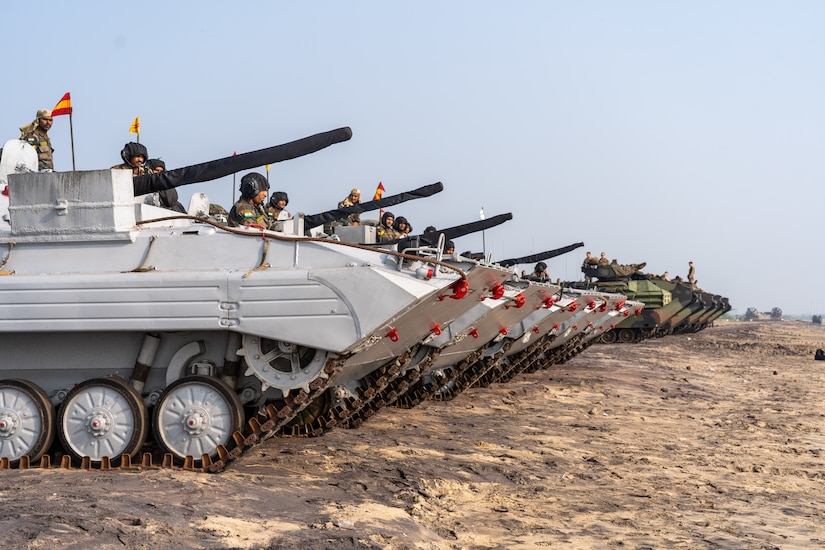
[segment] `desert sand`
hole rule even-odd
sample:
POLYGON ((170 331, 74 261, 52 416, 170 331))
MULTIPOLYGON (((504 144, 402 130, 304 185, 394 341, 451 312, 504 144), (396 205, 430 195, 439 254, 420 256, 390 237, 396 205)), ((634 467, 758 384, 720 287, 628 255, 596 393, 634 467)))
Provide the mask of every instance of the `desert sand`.
POLYGON ((594 345, 571 361, 491 387, 468 390, 450 402, 426 402, 411 410, 386 408, 356 430, 336 429, 319 438, 268 439, 219 474, 160 471, 115 472, 42 470, 0 472, 1 527, 4 548, 385 548, 389 549, 586 548, 825 548, 825 416, 825 362, 813 360, 815 349, 825 347, 825 327, 797 321, 753 322, 722 321, 698 334, 671 336, 629 345, 594 345))

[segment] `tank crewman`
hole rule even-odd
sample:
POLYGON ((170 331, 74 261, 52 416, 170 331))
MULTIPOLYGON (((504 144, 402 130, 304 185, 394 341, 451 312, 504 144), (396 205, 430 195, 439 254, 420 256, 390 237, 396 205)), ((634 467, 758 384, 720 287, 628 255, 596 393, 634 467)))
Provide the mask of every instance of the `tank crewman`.
POLYGON ((390 212, 385 212, 382 216, 381 221, 376 230, 376 237, 378 242, 385 242, 394 240, 399 237, 393 227, 395 216, 390 212))
POLYGON ((542 282, 549 281, 549 275, 547 272, 547 265, 543 262, 539 261, 535 266, 534 270, 528 278, 533 281, 542 282))
POLYGON ((133 176, 142 175, 152 173, 152 171, 143 165, 148 157, 148 152, 146 147, 142 144, 134 142, 130 142, 126 144, 121 152, 121 157, 124 162, 119 165, 113 166, 112 169, 130 169, 133 176))
POLYGON ((399 237, 403 237, 409 235, 409 224, 406 218, 401 215, 394 220, 393 227, 399 237))
MULTIPOLYGON (((593 256, 591 252, 587 250, 586 256, 582 264, 582 271, 588 268, 594 268, 599 264, 599 260, 593 256)), ((592 283, 592 277, 589 275, 585 275, 585 283, 592 283)))
MULTIPOLYGON (((356 205, 361 203, 361 191, 357 188, 353 188, 348 196, 343 200, 338 203, 338 208, 343 208, 356 205)), ((343 218, 336 220, 336 222, 345 225, 351 225, 355 226, 360 225, 360 213, 352 213, 343 218)))
POLYGON ((229 221, 231 226, 245 226, 253 224, 258 224, 267 228, 270 217, 264 206, 269 188, 269 184, 265 177, 259 173, 252 172, 244 175, 241 179, 239 190, 242 197, 234 204, 229 213, 229 221))
POLYGON ((600 257, 598 261, 598 265, 610 265, 610 262, 606 256, 606 252, 601 252, 600 257))
POLYGON ((661 275, 661 279, 664 281, 670 281, 668 271, 666 271, 661 275))
POLYGON ((277 191, 271 194, 269 203, 267 207, 267 211, 272 220, 286 220, 292 217, 290 213, 285 209, 289 201, 287 192, 277 191))
POLYGON ((453 255, 455 252, 455 246, 453 241, 451 240, 446 240, 444 246, 444 255, 453 255))
POLYGON ((41 109, 36 112, 36 117, 34 121, 27 125, 20 127, 21 133, 20 139, 27 142, 37 151, 38 157, 38 171, 50 170, 54 170, 53 157, 53 150, 48 134, 48 130, 52 127, 53 121, 51 109, 41 109))
POLYGON ((687 279, 688 281, 691 285, 695 284, 695 269, 694 265, 692 261, 689 261, 689 270, 687 275, 687 279))
POLYGON ((165 162, 160 159, 150 159, 145 162, 145 165, 144 165, 149 172, 156 173, 161 172, 165 170, 165 162))

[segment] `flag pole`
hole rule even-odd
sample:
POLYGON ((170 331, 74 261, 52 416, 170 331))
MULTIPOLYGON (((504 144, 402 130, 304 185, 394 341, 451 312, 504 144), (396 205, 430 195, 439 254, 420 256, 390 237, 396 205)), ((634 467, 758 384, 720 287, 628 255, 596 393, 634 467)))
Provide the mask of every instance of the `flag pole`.
POLYGON ((76 171, 75 158, 75 150, 73 136, 72 112, 69 113, 70 127, 70 136, 72 155, 72 171, 76 171))
MULTIPOLYGON (((482 230, 483 250, 484 262, 487 262, 486 255, 487 257, 486 250, 486 239, 485 232, 486 231, 482 230)), ((485 219, 485 215, 483 206, 482 205, 480 212, 480 219, 483 220, 485 219)))
MULTIPOLYGON (((236 181, 236 173, 233 173, 232 195, 232 204, 234 205, 236 201, 236 188, 237 190, 236 181)), ((233 151, 233 157, 237 155, 237 151, 233 151)))

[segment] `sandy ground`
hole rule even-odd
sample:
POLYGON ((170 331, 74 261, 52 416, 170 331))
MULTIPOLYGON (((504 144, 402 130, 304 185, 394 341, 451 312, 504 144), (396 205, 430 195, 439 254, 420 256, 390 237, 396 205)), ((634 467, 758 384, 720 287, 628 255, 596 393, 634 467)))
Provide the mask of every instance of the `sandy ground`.
POLYGON ((274 439, 256 448, 218 475, 166 471, 122 472, 0 471, 1 531, 5 548, 387 548, 393 549, 516 548, 825 548, 825 417, 825 362, 812 360, 816 348, 825 347, 825 327, 799 322, 730 322, 687 336, 674 336, 633 345, 595 345, 570 362, 485 389, 471 389, 449 403, 427 402, 412 410, 386 409, 355 430, 338 429, 315 439, 274 439))

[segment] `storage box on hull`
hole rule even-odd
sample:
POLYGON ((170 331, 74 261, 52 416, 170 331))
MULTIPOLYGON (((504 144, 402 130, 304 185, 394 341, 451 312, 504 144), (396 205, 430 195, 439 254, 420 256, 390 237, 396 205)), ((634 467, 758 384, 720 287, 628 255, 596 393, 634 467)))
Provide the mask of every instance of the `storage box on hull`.
POLYGON ((9 174, 9 210, 12 236, 30 240, 89 240, 119 238, 129 238, 129 231, 135 227, 135 206, 132 176, 130 170, 113 169, 92 171, 9 174))

